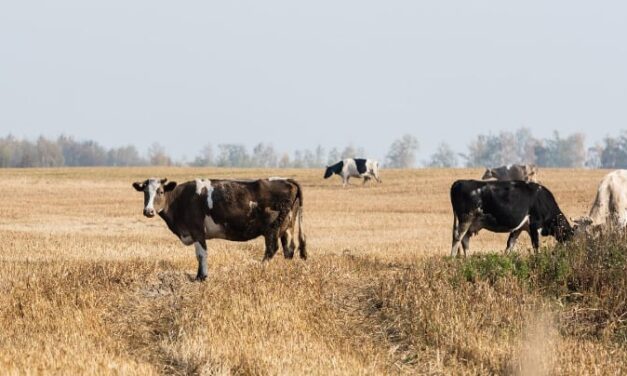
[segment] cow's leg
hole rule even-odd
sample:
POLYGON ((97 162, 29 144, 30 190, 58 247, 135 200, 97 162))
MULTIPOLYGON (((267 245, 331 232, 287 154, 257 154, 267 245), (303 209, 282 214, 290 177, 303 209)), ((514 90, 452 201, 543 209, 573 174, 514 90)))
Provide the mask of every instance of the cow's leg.
POLYGON ((283 250, 284 257, 288 259, 292 259, 294 254, 295 244, 293 234, 293 227, 291 230, 289 227, 281 237, 281 242, 283 250))
POLYGON ((539 228, 535 225, 530 225, 528 230, 531 240, 534 251, 537 252, 539 248, 539 228))
POLYGON ((268 261, 274 256, 278 249, 278 238, 277 240, 278 235, 276 231, 273 231, 265 235, 265 252, 264 257, 262 261, 268 261))
POLYGON ((466 257, 469 249, 469 241, 471 236, 470 232, 466 232, 466 233, 462 239, 462 241, 461 242, 464 253, 464 257, 466 257))
POLYGON ((521 229, 511 232, 507 241, 507 248, 505 249, 505 253, 507 253, 511 252, 516 243, 518 238, 520 234, 524 229, 525 228, 521 228, 521 229))
POLYGON ((306 242, 306 238, 303 227, 303 210, 302 206, 298 208, 296 220, 298 221, 299 247, 298 245, 299 254, 302 259, 307 259, 306 242))
POLYGON ((466 235, 469 229, 472 222, 471 218, 465 218, 461 220, 458 219, 457 216, 454 216, 453 234, 451 254, 451 257, 454 257, 458 255, 458 250, 462 246, 462 241, 466 235))
POLYGON ((198 261, 198 269, 197 273, 196 280, 203 281, 207 278, 208 273, 207 260, 207 248, 205 240, 201 240, 194 243, 195 248, 196 252, 196 256, 198 261))
POLYGON ((363 181, 362 185, 365 185, 367 181, 371 180, 370 179, 370 177, 369 176, 365 176, 363 177, 363 181))

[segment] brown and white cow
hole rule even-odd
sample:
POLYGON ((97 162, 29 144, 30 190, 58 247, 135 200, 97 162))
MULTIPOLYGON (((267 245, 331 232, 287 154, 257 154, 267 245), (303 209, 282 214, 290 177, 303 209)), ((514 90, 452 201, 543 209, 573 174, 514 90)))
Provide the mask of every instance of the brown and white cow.
POLYGON ((481 180, 486 180, 495 179, 501 181, 512 181, 517 180, 524 181, 537 182, 537 174, 538 168, 534 165, 523 165, 511 164, 494 168, 487 168, 482 177, 481 180))
POLYGON ((588 215, 575 220, 575 228, 577 232, 581 231, 588 232, 591 230, 610 229, 627 229, 627 170, 616 170, 606 175, 602 180, 598 187, 596 196, 588 215))
POLYGON ((272 258, 278 249, 278 239, 282 244, 284 257, 292 258, 295 250, 294 235, 296 221, 298 222, 299 242, 298 250, 301 258, 307 259, 305 237, 302 226, 303 196, 299 183, 292 179, 274 178, 255 180, 220 180, 198 179, 180 184, 157 178, 150 178, 142 182, 136 182, 132 184, 136 190, 144 193, 144 205, 143 214, 147 217, 153 217, 157 214, 165 221, 169 229, 186 245, 194 244, 198 263, 197 280, 205 280, 207 276, 207 249, 206 240, 217 238, 235 241, 247 241, 261 236, 265 237, 265 250, 264 261, 272 258))

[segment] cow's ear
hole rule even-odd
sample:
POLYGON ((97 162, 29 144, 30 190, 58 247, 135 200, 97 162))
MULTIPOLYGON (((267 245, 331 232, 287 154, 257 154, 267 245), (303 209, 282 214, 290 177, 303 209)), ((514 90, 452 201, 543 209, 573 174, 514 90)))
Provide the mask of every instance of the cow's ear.
POLYGON ((141 192, 144 191, 145 185, 144 183, 136 182, 132 183, 132 185, 135 189, 136 190, 141 192))
POLYGON ((160 180, 160 182, 162 185, 166 183, 167 182, 167 178, 164 178, 160 180))
POLYGON ((173 181, 172 181, 168 183, 164 186, 164 191, 166 192, 171 191, 176 187, 177 183, 173 181))

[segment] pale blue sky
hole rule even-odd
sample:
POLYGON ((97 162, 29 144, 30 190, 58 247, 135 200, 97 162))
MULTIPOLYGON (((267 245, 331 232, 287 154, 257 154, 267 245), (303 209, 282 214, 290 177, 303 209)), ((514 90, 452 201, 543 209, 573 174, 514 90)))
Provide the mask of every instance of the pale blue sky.
POLYGON ((443 139, 462 152, 473 135, 527 126, 538 136, 548 137, 554 128, 563 133, 586 132, 589 143, 627 127, 627 3, 618 1, 441 1, 273 1, 102 1, 59 0, 53 1, 5 1, 0 4, 0 133, 26 137, 72 135, 80 139, 94 139, 109 147, 135 143, 143 152, 153 141, 163 144, 173 156, 193 158, 204 144, 270 142, 279 150, 352 144, 364 147, 372 157, 382 158, 391 142, 406 132, 415 135, 421 143, 420 159, 425 159, 443 139))

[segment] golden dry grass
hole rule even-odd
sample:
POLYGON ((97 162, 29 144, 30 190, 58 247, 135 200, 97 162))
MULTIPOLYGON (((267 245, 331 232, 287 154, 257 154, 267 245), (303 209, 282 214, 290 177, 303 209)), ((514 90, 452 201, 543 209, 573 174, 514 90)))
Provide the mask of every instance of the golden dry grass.
MULTIPOLYGON (((236 170, 169 168, 0 170, 0 331, 0 371, 8 374, 71 373, 96 374, 454 374, 512 373, 517 374, 618 374, 627 372, 627 348, 611 340, 572 335, 560 330, 563 316, 557 303, 506 281, 495 283, 451 284, 449 261, 442 258, 450 252, 452 216, 447 192, 454 179, 479 177, 482 171, 469 169, 382 171, 382 185, 341 187, 337 179, 323 180, 318 170, 236 170), (304 186, 305 223, 310 259, 285 261, 279 253, 271 262, 262 264, 263 246, 261 240, 244 243, 209 241, 209 279, 204 283, 191 282, 197 266, 192 247, 183 247, 159 218, 147 219, 141 215, 143 197, 131 188, 131 182, 156 175, 180 182, 197 178, 284 176, 297 178, 304 186)), ((542 170, 540 180, 553 191, 567 217, 586 215, 604 170, 542 170)), ((506 235, 483 232, 471 241, 471 252, 500 251, 505 247, 506 235)), ((520 252, 530 247, 528 237, 521 235, 520 252)))

